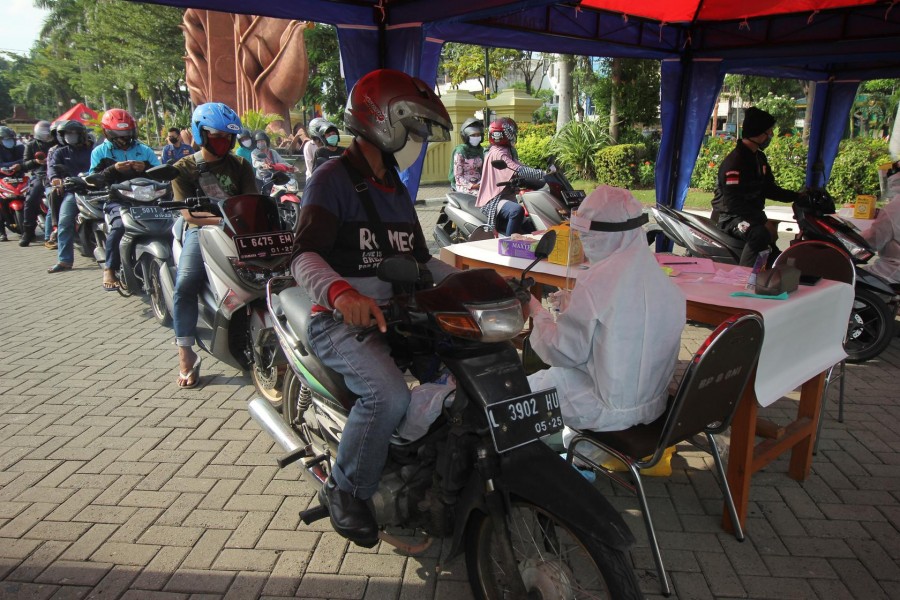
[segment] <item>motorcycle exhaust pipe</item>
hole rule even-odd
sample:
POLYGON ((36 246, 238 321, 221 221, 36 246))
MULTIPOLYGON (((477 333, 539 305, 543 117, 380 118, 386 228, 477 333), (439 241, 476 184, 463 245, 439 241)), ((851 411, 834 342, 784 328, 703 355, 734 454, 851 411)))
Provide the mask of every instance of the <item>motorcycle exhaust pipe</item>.
POLYGON ((248 410, 251 416, 257 423, 281 448, 285 452, 291 454, 297 451, 305 449, 305 445, 299 437, 284 421, 272 405, 264 398, 258 397, 251 400, 248 404, 248 410))

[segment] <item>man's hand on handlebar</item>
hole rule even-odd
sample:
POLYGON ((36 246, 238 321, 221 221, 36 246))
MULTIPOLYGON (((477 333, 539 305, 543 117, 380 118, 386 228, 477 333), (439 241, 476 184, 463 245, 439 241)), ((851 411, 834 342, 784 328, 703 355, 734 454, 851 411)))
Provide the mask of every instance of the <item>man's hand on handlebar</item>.
POLYGON ((362 295, 352 288, 338 295, 334 302, 334 308, 342 314, 344 323, 351 326, 360 327, 369 327, 373 318, 382 334, 387 332, 387 324, 383 313, 373 298, 362 295))

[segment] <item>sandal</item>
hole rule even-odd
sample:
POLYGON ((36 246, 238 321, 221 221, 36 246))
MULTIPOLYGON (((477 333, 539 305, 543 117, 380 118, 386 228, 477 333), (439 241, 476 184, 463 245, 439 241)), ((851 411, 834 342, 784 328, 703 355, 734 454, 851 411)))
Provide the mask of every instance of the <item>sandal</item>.
POLYGON ((177 380, 177 385, 183 389, 191 389, 196 387, 199 383, 199 377, 201 362, 201 357, 197 356, 194 364, 190 370, 186 373, 180 371, 177 380))
POLYGON ((58 263, 46 271, 49 273, 55 273, 72 270, 73 266, 68 264, 62 263, 58 263))
POLYGON ((112 281, 102 281, 102 289, 105 291, 116 291, 119 287, 119 282, 114 280, 112 281))

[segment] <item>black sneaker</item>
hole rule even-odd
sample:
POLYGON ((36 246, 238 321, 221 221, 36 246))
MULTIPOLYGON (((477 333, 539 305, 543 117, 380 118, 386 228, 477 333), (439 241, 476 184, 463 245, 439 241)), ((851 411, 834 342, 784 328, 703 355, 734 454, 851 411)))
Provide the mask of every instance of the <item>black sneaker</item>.
POLYGON ((337 533, 360 546, 367 548, 374 547, 378 541, 378 527, 371 510, 365 501, 339 489, 333 479, 330 476, 326 483, 319 492, 320 503, 328 508, 332 526, 337 533))
POLYGON ((35 239, 35 235, 33 229, 29 230, 26 230, 22 235, 19 241, 19 247, 25 247, 29 246, 31 242, 35 239))

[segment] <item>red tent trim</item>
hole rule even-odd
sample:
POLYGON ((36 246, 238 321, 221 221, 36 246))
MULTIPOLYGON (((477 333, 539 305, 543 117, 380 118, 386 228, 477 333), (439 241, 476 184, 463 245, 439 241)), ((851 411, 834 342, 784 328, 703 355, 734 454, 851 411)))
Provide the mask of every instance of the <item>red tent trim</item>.
POLYGON ((582 0, 581 6, 611 12, 670 23, 680 23, 698 21, 718 21, 741 20, 764 16, 780 14, 812 12, 839 8, 877 4, 877 0, 755 0, 752 4, 743 2, 736 3, 731 0, 645 0, 637 4, 632 0, 582 0))
POLYGON ((86 124, 92 121, 97 121, 98 117, 98 113, 88 107, 83 103, 79 103, 55 119, 56 121, 63 120, 75 120, 86 124))

